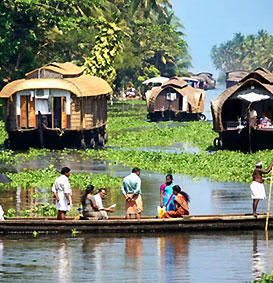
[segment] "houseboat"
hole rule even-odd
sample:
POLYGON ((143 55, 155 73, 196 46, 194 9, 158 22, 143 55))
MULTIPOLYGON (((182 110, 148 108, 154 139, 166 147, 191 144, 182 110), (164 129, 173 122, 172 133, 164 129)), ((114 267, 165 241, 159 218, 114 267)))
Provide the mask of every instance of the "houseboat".
POLYGON ((219 137, 214 140, 214 145, 223 148, 253 152, 252 150, 273 149, 273 127, 272 123, 273 113, 273 74, 269 71, 263 68, 258 68, 248 74, 235 85, 228 88, 221 94, 211 101, 211 107, 213 119, 213 128, 215 132, 219 133, 219 137))
POLYGON ((147 107, 148 113, 147 118, 152 121, 163 120, 176 120, 180 121, 201 120, 205 120, 206 118, 202 112, 204 111, 205 91, 191 87, 187 82, 176 77, 175 77, 163 83, 160 87, 154 88, 150 96, 147 100, 147 107))
POLYGON ((232 71, 226 72, 226 88, 228 88, 236 84, 243 78, 247 75, 249 74, 249 72, 242 70, 236 70, 232 71))
POLYGON ((0 98, 5 98, 6 120, 6 129, 8 133, 8 139, 5 144, 8 148, 19 149, 34 147, 58 148, 71 147, 90 147, 103 146, 107 141, 106 125, 107 121, 107 97, 112 91, 110 85, 102 79, 97 77, 84 74, 84 69, 68 62, 66 63, 51 63, 26 74, 25 78, 8 83, 0 92, 0 98))
POLYGON ((199 72, 201 73, 194 74, 193 77, 200 80, 200 88, 207 90, 211 89, 215 89, 216 85, 216 79, 213 78, 213 74, 209 72, 199 72))

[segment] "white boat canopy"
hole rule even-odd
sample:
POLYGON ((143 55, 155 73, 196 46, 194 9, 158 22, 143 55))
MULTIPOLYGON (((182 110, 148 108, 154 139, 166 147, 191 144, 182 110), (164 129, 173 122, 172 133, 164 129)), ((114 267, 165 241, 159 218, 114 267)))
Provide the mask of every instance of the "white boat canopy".
POLYGON ((150 83, 161 83, 161 84, 169 80, 169 78, 165 77, 155 77, 151 78, 147 80, 146 80, 141 84, 148 85, 150 83))
POLYGON ((243 94, 238 95, 238 98, 242 100, 245 100, 251 103, 254 102, 256 102, 269 99, 271 97, 268 95, 258 94, 254 92, 249 92, 251 93, 243 94))

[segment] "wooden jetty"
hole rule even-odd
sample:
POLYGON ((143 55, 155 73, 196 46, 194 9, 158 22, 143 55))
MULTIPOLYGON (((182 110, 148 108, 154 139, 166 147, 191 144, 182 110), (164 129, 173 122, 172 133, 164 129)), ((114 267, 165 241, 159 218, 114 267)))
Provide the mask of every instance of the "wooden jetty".
MULTIPOLYGON (((158 219, 150 217, 144 217, 139 220, 135 219, 127 220, 121 217, 111 218, 107 220, 78 220, 68 219, 64 221, 58 220, 51 218, 10 218, 0 222, 0 234, 7 234, 32 233, 35 231, 39 233, 70 233, 74 229, 79 232, 108 233, 135 233, 172 232, 197 231, 237 230, 250 230, 265 229, 266 214, 258 215, 256 219, 252 214, 227 214, 225 215, 202 215, 184 216, 183 218, 169 219, 158 219)), ((269 218, 269 229, 273 227, 273 214, 271 214, 269 218)))

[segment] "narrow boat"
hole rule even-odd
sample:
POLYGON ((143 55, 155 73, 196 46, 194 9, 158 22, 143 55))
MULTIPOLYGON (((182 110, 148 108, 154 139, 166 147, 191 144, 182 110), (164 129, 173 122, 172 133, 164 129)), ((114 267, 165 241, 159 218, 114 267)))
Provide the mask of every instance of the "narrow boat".
MULTIPOLYGON (((74 220, 71 218, 64 221, 58 220, 51 218, 10 218, 0 222, 0 234, 6 234, 33 233, 33 232, 50 234, 48 233, 71 233, 72 230, 80 232, 107 233, 129 233, 127 232, 138 233, 167 232, 202 231, 231 230, 248 230, 265 229, 266 214, 261 214, 255 217, 251 214, 226 214, 224 215, 198 215, 186 216, 174 219, 158 219, 150 217, 144 217, 141 219, 135 219, 127 220, 121 217, 112 217, 107 220, 74 220)), ((269 229, 273 227, 273 214, 271 214, 269 218, 269 229)))

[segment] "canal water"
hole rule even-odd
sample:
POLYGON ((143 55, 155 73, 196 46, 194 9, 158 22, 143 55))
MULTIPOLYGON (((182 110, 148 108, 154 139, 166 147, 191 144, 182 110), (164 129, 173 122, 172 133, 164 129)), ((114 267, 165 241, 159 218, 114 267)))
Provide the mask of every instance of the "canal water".
POLYGON ((56 236, 58 235, 44 236, 40 235, 36 238, 24 236, 1 236, 0 241, 0 281, 5 282, 134 282, 208 282, 212 283, 227 282, 237 283, 247 282, 260 277, 261 273, 272 269, 271 251, 273 251, 273 242, 266 242, 263 230, 252 232, 191 233, 153 234, 117 234, 113 235, 103 234, 78 234, 77 238, 70 235, 56 236))
MULTIPOLYGON (((194 232, 190 233, 138 234, 79 234, 75 237, 69 234, 61 235, 39 235, 35 238, 31 235, 24 235, 0 236, 0 280, 4 282, 47 282, 51 280, 58 282, 143 282, 147 281, 162 282, 245 282, 260 278, 262 272, 270 273, 272 269, 273 233, 269 232, 270 242, 267 243, 264 231, 243 231, 219 232, 206 233, 194 232)), ((249 185, 244 183, 222 182, 213 182, 205 178, 194 178, 177 174, 174 177, 174 182, 182 187, 191 196, 190 209, 191 214, 251 213, 252 207, 250 196, 249 185)), ((11 206, 18 211, 35 206, 39 203, 46 203, 51 201, 49 188, 32 188, 25 190, 18 188, 0 191, 0 202, 6 211, 11 206)), ((116 177, 124 177, 130 173, 131 168, 119 165, 114 165, 110 162, 98 160, 80 160, 77 154, 68 160, 55 156, 54 167, 70 166, 76 172, 104 173, 116 177)), ((165 175, 149 171, 141 171, 144 206, 144 215, 151 216, 156 216, 156 209, 159 204, 159 188, 165 179, 165 175)), ((24 162, 14 167, 1 168, 8 170, 20 171, 26 168, 35 170, 47 167, 53 161, 51 157, 24 162)), ((111 215, 124 215, 124 200, 120 192, 109 190, 105 202, 105 207, 116 203, 116 212, 111 215)), ((210 121, 209 100, 219 94, 222 90, 217 89, 213 91, 208 91, 205 109, 205 114, 210 121)), ((81 192, 78 188, 73 188, 73 202, 75 206, 79 205, 81 192)), ((266 201, 261 201, 257 212, 262 213, 266 211, 266 201)), ((162 149, 172 151, 178 149, 175 147, 162 149)))

